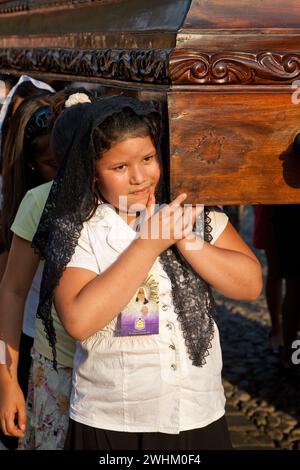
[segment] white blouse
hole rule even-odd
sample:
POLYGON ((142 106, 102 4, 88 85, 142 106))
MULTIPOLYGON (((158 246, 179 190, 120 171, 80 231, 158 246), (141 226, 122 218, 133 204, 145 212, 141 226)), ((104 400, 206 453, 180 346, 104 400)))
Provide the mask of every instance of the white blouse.
MULTIPOLYGON (((171 282, 157 257, 151 271, 159 282, 159 334, 135 336, 115 336, 117 318, 104 328, 82 342, 77 342, 73 373, 73 385, 71 398, 70 417, 74 420, 92 427, 109 430, 128 432, 158 432, 176 434, 182 431, 207 426, 224 415, 225 400, 221 377, 222 361, 217 324, 211 346, 204 367, 193 366, 189 358, 180 326, 173 306, 171 282)), ((84 268, 99 274, 109 267, 136 237, 136 232, 109 206, 104 204, 98 208, 93 218, 85 223, 74 254, 68 266, 84 268)), ((228 220, 224 213, 211 212, 213 244, 225 228, 228 220)))

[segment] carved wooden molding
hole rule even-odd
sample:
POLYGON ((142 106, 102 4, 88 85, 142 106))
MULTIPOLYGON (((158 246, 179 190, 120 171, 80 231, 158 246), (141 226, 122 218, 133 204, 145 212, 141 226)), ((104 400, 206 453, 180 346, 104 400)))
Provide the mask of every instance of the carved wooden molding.
POLYGON ((142 50, 132 49, 125 50, 113 49, 94 49, 90 50, 68 49, 55 49, 37 48, 32 49, 11 48, 7 49, 0 49, 0 69, 20 71, 25 72, 37 72, 64 75, 62 74, 74 75, 84 77, 91 77, 125 81, 142 82, 164 85, 169 84, 168 71, 168 62, 169 50, 165 49, 146 49, 142 50))
POLYGON ((247 53, 240 52, 202 53, 195 51, 185 50, 187 51, 179 50, 171 53, 169 67, 170 79, 172 83, 177 85, 214 84, 258 84, 283 83, 288 84, 300 76, 300 53, 290 53, 286 54, 269 52, 247 53))
POLYGON ((86 5, 88 6, 98 4, 113 3, 112 0, 50 0, 17 0, 11 1, 3 2, 3 6, 0 6, 0 14, 4 14, 19 13, 23 12, 30 11, 47 8, 59 8, 64 7, 66 8, 86 5))
POLYGON ((10 2, 3 2, 3 6, 0 6, 0 14, 17 13, 23 12, 28 10, 28 2, 24 1, 14 1, 10 2))
POLYGON ((0 50, 0 69, 28 72, 39 72, 48 74, 67 75, 156 84, 161 85, 173 84, 178 85, 205 85, 260 84, 268 84, 277 83, 288 84, 300 77, 300 53, 290 53, 286 54, 269 52, 249 53, 232 52, 228 53, 201 53, 194 51, 172 51, 168 49, 93 49, 61 48, 5 48, 0 50))

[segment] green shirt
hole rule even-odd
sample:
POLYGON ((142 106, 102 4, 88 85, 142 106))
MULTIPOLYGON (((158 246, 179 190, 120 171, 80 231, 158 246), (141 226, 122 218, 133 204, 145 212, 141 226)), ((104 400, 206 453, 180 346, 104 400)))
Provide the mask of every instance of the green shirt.
MULTIPOLYGON (((49 182, 33 189, 27 192, 21 203, 13 223, 11 229, 16 235, 30 242, 31 242, 37 229, 41 216, 53 182, 49 182)), ((57 359, 58 365, 69 367, 73 367, 73 357, 75 350, 75 341, 67 334, 62 325, 53 306, 52 309, 52 315, 56 336, 57 344, 56 342, 57 359)), ((41 354, 47 358, 52 359, 52 351, 49 345, 46 337, 42 320, 37 318, 35 326, 36 330, 34 344, 35 349, 41 354)))

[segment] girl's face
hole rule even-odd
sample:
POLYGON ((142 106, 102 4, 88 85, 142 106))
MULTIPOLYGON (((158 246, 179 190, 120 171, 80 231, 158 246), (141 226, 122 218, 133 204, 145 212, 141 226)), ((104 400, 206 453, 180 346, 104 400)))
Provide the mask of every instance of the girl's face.
POLYGON ((146 205, 150 194, 154 194, 157 185, 160 177, 160 168, 156 149, 153 144, 149 135, 144 137, 129 137, 112 146, 108 151, 104 152, 102 156, 96 163, 96 172, 99 186, 101 193, 105 200, 119 210, 120 215, 125 212, 135 213, 146 205), (121 196, 125 196, 127 204, 125 208, 123 198, 119 199, 121 196))
POLYGON ((56 177, 58 170, 59 165, 54 158, 50 149, 49 135, 39 136, 38 156, 35 160, 34 165, 35 169, 35 173, 40 183, 50 181, 56 177))
POLYGON ((53 157, 50 150, 48 154, 44 154, 40 157, 36 163, 36 168, 41 181, 46 182, 48 182, 55 178, 57 174, 58 170, 58 164, 54 158, 53 157))

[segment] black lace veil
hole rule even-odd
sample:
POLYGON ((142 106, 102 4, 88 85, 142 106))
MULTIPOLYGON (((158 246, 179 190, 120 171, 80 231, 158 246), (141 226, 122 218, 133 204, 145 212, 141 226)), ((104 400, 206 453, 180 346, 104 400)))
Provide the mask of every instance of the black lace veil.
MULTIPOLYGON (((50 346, 52 347, 54 367, 56 367, 56 337, 51 314, 54 291, 64 270, 72 257, 84 223, 93 213, 95 206, 95 194, 94 179, 96 154, 92 138, 93 130, 109 117, 129 107, 138 115, 147 115, 157 112, 152 105, 120 95, 101 99, 93 103, 78 104, 65 110, 58 118, 53 130, 53 140, 56 144, 53 150, 63 163, 50 191, 38 228, 33 240, 33 246, 45 261, 45 265, 41 285, 37 316, 42 319, 50 346)), ((188 353, 193 365, 201 367, 205 364, 214 332, 213 319, 215 306, 209 285, 197 275, 180 254, 174 245, 160 255, 161 262, 171 281, 175 311, 181 326, 188 353)), ((205 220, 202 234, 206 241, 211 241, 209 210, 205 210, 205 220)), ((163 196, 163 177, 162 175, 158 196, 158 203, 166 202, 163 196)))

